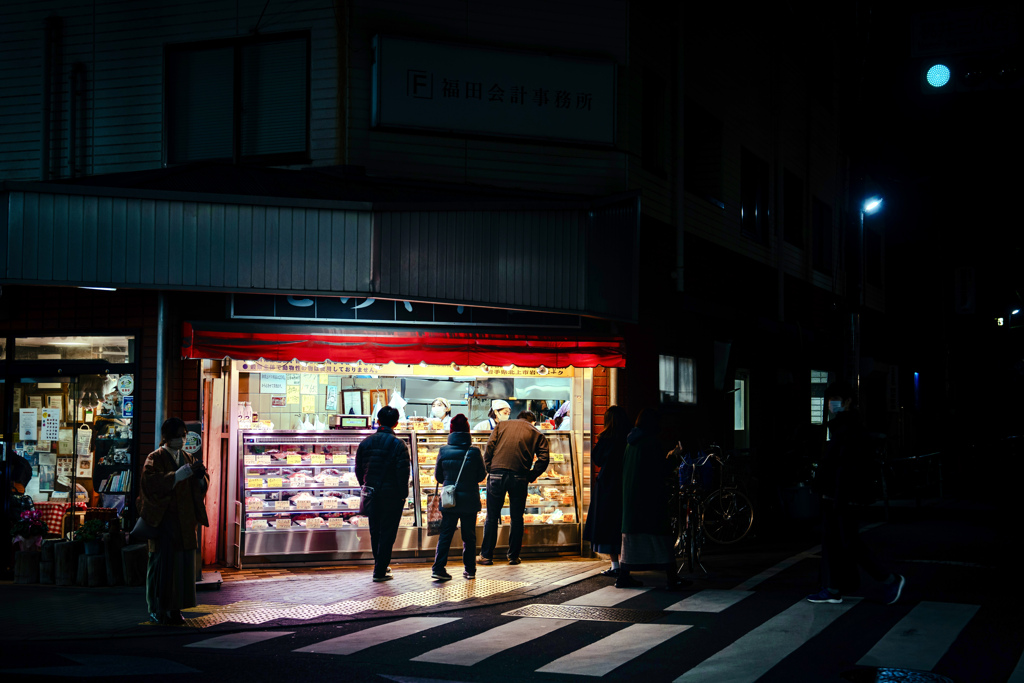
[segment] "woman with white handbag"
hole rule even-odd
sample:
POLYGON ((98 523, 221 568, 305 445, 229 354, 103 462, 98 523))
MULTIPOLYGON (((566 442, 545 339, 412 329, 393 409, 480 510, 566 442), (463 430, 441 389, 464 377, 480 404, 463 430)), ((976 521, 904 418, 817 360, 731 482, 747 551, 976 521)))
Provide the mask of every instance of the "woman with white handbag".
POLYGON ((445 569, 451 544, 457 527, 461 526, 463 546, 464 579, 475 579, 476 543, 476 517, 481 508, 479 485, 486 477, 482 455, 478 447, 472 446, 468 420, 465 415, 457 414, 451 420, 448 444, 440 449, 436 464, 435 478, 443 487, 441 496, 442 506, 442 520, 432 572, 432 578, 439 581, 447 581, 453 578, 445 569))

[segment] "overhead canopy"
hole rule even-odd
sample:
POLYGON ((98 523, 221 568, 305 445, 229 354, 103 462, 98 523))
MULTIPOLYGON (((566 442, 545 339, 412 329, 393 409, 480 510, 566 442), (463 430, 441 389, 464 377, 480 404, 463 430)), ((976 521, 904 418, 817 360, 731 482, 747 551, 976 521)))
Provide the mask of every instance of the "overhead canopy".
POLYGON ((468 332, 352 328, 245 326, 235 324, 186 322, 183 329, 182 356, 188 358, 251 360, 262 359, 279 361, 346 362, 418 364, 501 365, 564 367, 626 367, 621 337, 592 338, 565 335, 545 336, 468 332))

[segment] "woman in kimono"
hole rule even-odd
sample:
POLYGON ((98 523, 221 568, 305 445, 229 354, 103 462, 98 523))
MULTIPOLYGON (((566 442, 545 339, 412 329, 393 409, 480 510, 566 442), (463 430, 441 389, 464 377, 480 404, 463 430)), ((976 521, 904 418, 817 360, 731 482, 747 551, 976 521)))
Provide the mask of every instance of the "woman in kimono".
POLYGON ((141 517, 146 523, 159 529, 159 538, 149 541, 149 561, 147 569, 147 602, 151 620, 166 625, 184 625, 181 609, 196 606, 195 581, 195 553, 198 547, 197 528, 199 524, 209 526, 204 499, 210 481, 202 461, 183 450, 187 425, 179 418, 168 418, 161 427, 161 447, 148 455, 143 466, 139 504, 141 517))

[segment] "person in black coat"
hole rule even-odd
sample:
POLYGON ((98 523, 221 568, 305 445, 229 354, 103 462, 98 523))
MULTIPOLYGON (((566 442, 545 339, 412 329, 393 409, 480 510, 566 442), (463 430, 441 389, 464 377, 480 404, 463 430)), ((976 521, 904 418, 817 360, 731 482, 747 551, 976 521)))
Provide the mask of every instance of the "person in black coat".
POLYGON ((590 541, 594 552, 611 555, 611 567, 601 573, 605 576, 617 577, 619 573, 619 557, 621 546, 622 500, 622 477, 623 457, 626 446, 626 436, 629 430, 629 422, 625 410, 618 406, 610 406, 605 413, 604 427, 591 454, 591 462, 595 473, 591 479, 591 498, 583 538, 590 541))
POLYGON ((384 406, 376 416, 380 426, 377 432, 363 440, 358 447, 356 457, 356 476, 360 485, 373 489, 368 506, 368 518, 374 564, 373 582, 391 581, 392 575, 389 563, 409 491, 411 461, 409 448, 405 440, 397 437, 394 432, 399 416, 398 410, 390 406, 384 406))
POLYGON ((480 449, 471 445, 470 426, 465 415, 457 414, 451 420, 448 444, 440 449, 435 468, 435 479, 441 485, 456 485, 456 506, 451 508, 441 508, 442 520, 431 577, 440 581, 452 580, 445 568, 456 527, 461 526, 463 546, 464 579, 475 579, 476 563, 476 517, 482 506, 479 495, 479 484, 487 477, 480 449))
POLYGON ((859 413, 854 406, 854 390, 847 382, 836 382, 825 388, 830 418, 828 424, 830 439, 815 478, 815 486, 821 497, 823 539, 820 568, 821 590, 806 597, 812 603, 842 603, 842 592, 852 592, 859 588, 858 564, 875 580, 884 584, 884 602, 890 605, 899 599, 905 583, 904 577, 890 571, 880 564, 860 536, 855 506, 871 485, 871 466, 867 435, 859 413))

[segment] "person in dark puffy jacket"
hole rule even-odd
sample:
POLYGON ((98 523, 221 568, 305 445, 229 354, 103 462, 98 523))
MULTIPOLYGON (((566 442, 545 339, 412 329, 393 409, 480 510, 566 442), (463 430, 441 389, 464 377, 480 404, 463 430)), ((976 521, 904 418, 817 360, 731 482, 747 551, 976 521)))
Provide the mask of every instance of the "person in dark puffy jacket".
POLYGON ((480 448, 472 446, 468 420, 465 415, 457 414, 451 420, 448 444, 441 448, 436 462, 435 479, 442 485, 456 485, 456 506, 451 508, 441 508, 442 520, 431 578, 445 582, 453 577, 445 569, 450 547, 456 528, 460 526, 463 544, 464 579, 475 579, 476 527, 476 515, 481 509, 478 485, 487 477, 480 448))
POLYGON ((374 559, 373 582, 389 581, 392 577, 389 564, 394 543, 408 496, 411 462, 409 448, 406 441, 395 436, 394 428, 398 421, 399 413, 394 407, 386 406, 377 413, 377 419, 380 426, 377 432, 363 440, 358 447, 356 457, 356 476, 360 485, 372 488, 368 513, 372 552, 374 559))
POLYGON ((871 466, 867 434, 855 405, 855 392, 848 382, 836 382, 827 387, 829 441, 815 478, 815 486, 821 496, 822 524, 823 537, 820 568, 821 590, 806 597, 812 603, 842 603, 842 593, 856 591, 860 584, 858 564, 875 580, 883 584, 883 602, 890 605, 898 600, 905 584, 904 576, 889 571, 879 562, 860 536, 857 516, 854 504, 864 497, 864 489, 871 486, 871 466))

